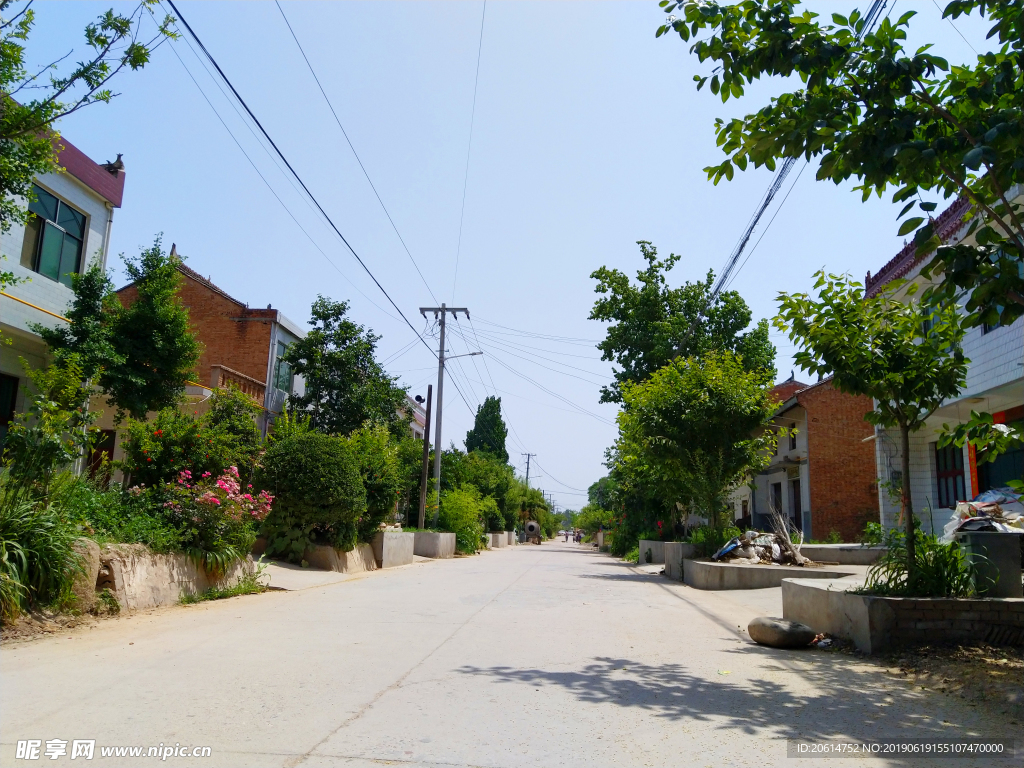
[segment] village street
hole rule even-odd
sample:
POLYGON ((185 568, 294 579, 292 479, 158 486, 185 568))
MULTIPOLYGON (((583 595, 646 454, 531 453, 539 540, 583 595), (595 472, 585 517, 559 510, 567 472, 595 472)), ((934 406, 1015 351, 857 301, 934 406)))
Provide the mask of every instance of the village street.
MULTIPOLYGON (((18 739, 96 739, 95 765, 144 765, 154 758, 102 758, 103 745, 209 745, 211 757, 167 758, 165 765, 310 766, 402 764, 498 766, 780 765, 786 762, 786 739, 881 738, 915 739, 998 734, 974 709, 945 696, 917 691, 886 675, 880 666, 824 651, 781 651, 753 645, 742 631, 754 615, 779 611, 778 591, 702 593, 581 546, 549 541, 541 546, 519 546, 454 560, 425 562, 301 591, 277 591, 113 619, 62 635, 6 646, 0 654, 2 766, 34 764, 14 757, 18 739)), ((829 760, 828 765, 872 765, 872 760, 829 760)), ((931 762, 878 760, 879 765, 911 765, 931 762)), ((998 764, 990 760, 956 760, 957 765, 998 764)), ((46 760, 46 765, 80 764, 83 760, 46 760)))

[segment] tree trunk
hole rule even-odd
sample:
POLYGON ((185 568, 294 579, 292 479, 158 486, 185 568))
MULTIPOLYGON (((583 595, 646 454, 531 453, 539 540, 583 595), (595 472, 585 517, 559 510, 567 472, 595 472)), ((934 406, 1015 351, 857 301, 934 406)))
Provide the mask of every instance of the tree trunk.
POLYGON ((915 565, 914 517, 910 481, 910 431, 908 425, 900 424, 901 442, 901 491, 902 513, 904 517, 906 536, 906 546, 908 561, 908 579, 913 580, 915 565))

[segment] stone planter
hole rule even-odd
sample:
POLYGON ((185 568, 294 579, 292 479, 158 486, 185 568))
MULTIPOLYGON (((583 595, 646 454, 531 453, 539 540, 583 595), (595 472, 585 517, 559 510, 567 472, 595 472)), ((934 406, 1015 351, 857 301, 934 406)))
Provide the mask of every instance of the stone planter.
POLYGON ((491 548, 503 548, 507 546, 507 535, 504 531, 499 533, 490 533, 489 535, 491 542, 491 548))
POLYGON ((976 569, 977 577, 975 588, 979 595, 987 597, 1024 597, 1024 589, 1022 589, 1020 535, 994 532, 967 531, 955 534, 956 540, 976 569))
POLYGON ((515 531, 506 531, 507 545, 512 546, 517 543, 515 531))
POLYGON ((696 547, 692 544, 680 542, 664 542, 664 552, 665 576, 675 581, 683 582, 683 560, 688 559, 694 559, 696 554, 696 547))
POLYGON ((242 577, 253 572, 254 565, 251 557, 235 563, 222 575, 209 574, 186 554, 153 554, 144 545, 109 545, 101 550, 99 558, 100 565, 95 590, 109 589, 124 611, 134 611, 178 603, 182 596, 200 594, 214 587, 222 589, 235 586, 242 577))
POLYGON ((344 573, 358 573, 375 570, 378 568, 371 545, 365 544, 359 544, 351 551, 343 551, 328 545, 311 545, 305 551, 303 558, 311 567, 319 569, 344 573))
POLYGON ((449 532, 439 532, 417 531, 414 535, 414 555, 422 557, 441 559, 454 558, 456 546, 456 534, 449 532))
POLYGON ((660 541, 644 540, 639 540, 639 565, 652 564, 663 564, 665 561, 664 542, 660 541), (646 559, 646 553, 649 548, 651 551, 651 559, 649 563, 646 559))
POLYGON ((987 642, 993 644, 1019 645, 1024 643, 1024 598, 984 598, 962 599, 940 598, 891 598, 855 594, 845 591, 851 584, 805 579, 785 579, 782 584, 783 618, 805 623, 818 632, 825 632, 852 641, 860 651, 872 654, 899 647, 934 644, 987 642))
POLYGON ((840 579, 856 575, 851 571, 844 572, 833 569, 815 568, 805 568, 797 566, 755 565, 722 563, 709 560, 692 560, 688 559, 683 561, 683 582, 697 589, 710 590, 757 589, 779 587, 785 578, 820 579, 840 579))
POLYGON ((372 543, 374 557, 379 567, 386 568, 410 564, 414 561, 415 533, 411 532, 391 531, 379 531, 374 537, 372 543))
POLYGON ((845 565, 871 565, 877 562, 886 551, 885 547, 877 546, 866 546, 855 544, 836 544, 812 545, 801 545, 800 553, 811 560, 819 562, 833 562, 845 565))

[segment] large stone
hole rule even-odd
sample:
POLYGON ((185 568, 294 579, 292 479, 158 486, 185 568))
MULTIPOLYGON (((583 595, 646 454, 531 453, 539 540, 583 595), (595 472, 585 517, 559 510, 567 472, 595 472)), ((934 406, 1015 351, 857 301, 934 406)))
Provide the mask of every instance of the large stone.
POLYGON ((748 624, 748 634, 751 639, 760 644, 778 648, 806 647, 814 640, 816 633, 814 629, 802 623, 773 617, 757 617, 748 624))
POLYGON ((94 541, 87 538, 79 538, 74 545, 74 549, 80 560, 81 570, 75 577, 72 588, 76 601, 76 607, 83 612, 88 612, 94 608, 97 601, 96 588, 100 567, 100 546, 94 541))

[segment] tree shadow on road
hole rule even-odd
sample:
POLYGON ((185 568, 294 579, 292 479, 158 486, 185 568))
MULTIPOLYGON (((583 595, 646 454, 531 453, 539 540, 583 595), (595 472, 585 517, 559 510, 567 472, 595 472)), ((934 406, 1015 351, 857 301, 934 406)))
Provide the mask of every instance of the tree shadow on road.
POLYGON ((795 657, 794 652, 746 645, 731 653, 760 656, 764 663, 734 675, 727 670, 694 670, 680 663, 652 665, 626 658, 597 657, 577 670, 519 669, 507 666, 459 668, 460 674, 493 677, 498 683, 560 688, 569 692, 582 702, 640 709, 667 720, 704 722, 717 729, 733 729, 753 735, 770 731, 773 738, 814 740, 853 739, 918 739, 963 738, 973 734, 1005 739, 1005 734, 986 724, 972 712, 954 709, 952 703, 892 683, 875 670, 847 657, 813 651, 795 657), (810 680, 814 687, 812 693, 797 693, 784 680, 786 674, 810 680), (795 669, 792 662, 811 662, 809 668, 795 669), (957 726, 943 725, 946 717, 957 726))

